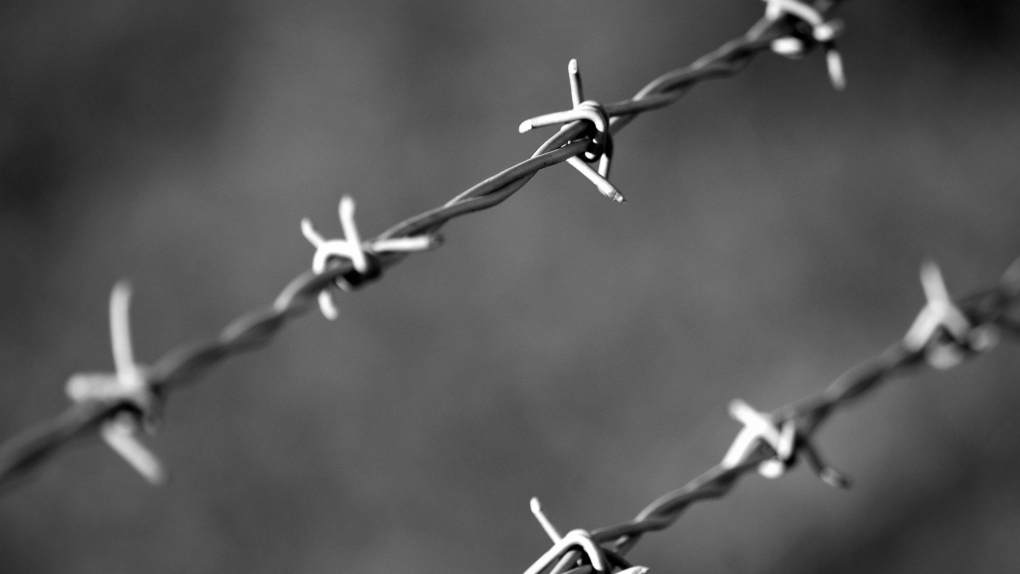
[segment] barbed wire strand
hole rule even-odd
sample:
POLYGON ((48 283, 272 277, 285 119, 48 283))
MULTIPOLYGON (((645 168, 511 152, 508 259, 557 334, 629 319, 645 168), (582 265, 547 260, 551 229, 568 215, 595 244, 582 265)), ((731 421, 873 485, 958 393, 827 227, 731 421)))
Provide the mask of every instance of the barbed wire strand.
MULTIPOLYGON (((743 431, 722 461, 685 485, 656 499, 631 520, 591 531, 587 536, 623 567, 630 567, 623 556, 632 549, 644 534, 669 528, 687 507, 698 501, 720 498, 728 494, 746 473, 757 471, 771 478, 779 477, 795 465, 799 454, 822 480, 833 486, 846 487, 850 484, 842 475, 824 463, 810 442, 810 437, 830 416, 896 376, 928 365, 940 369, 951 368, 976 355, 992 348, 1000 335, 1020 337, 1020 322, 1008 314, 1020 296, 1020 258, 1006 270, 998 285, 971 293, 955 300, 949 299, 937 267, 927 261, 922 267, 922 281, 929 301, 904 339, 893 343, 882 353, 851 368, 838 377, 821 393, 798 400, 768 413, 756 413, 759 423, 774 430, 772 437, 758 428, 747 434, 743 431), (784 447, 780 437, 786 430, 789 443, 784 447), (779 468, 765 466, 779 462, 779 468)), ((597 569, 577 550, 568 550, 549 574, 589 574, 597 569)), ((735 400, 730 409, 735 418, 743 419, 748 406, 735 400)), ((555 531, 538 509, 534 499, 531 506, 544 530, 555 531)))
MULTIPOLYGON (((306 219, 301 229, 317 249, 314 267, 289 283, 270 307, 253 311, 230 323, 216 338, 172 351, 147 369, 132 362, 127 322, 128 289, 120 283, 114 290, 110 311, 117 375, 76 375, 69 381, 68 392, 77 402, 56 417, 32 427, 0 447, 0 485, 7 485, 51 457, 60 447, 127 414, 148 423, 157 412, 156 403, 171 390, 193 380, 226 357, 262 346, 290 319, 306 312, 316 296, 328 317, 330 312, 322 297, 333 284, 350 289, 378 275, 411 252, 435 247, 434 233, 454 217, 495 206, 524 186, 540 170, 567 160, 584 173, 608 196, 622 202, 622 197, 606 180, 611 137, 640 113, 669 105, 699 81, 736 74, 763 48, 789 53, 804 51, 803 39, 792 34, 797 21, 783 17, 784 8, 811 26, 813 39, 826 50, 830 73, 837 88, 843 87, 842 64, 831 43, 835 31, 816 12, 800 13, 805 5, 795 0, 768 0, 767 14, 742 37, 729 42, 689 66, 658 77, 629 100, 605 106, 582 100, 576 62, 571 62, 571 88, 574 110, 609 121, 594 135, 580 139, 589 127, 579 120, 567 123, 529 159, 481 182, 444 205, 399 223, 367 244, 376 249, 365 253, 353 223, 353 203, 345 197, 339 209, 346 239, 332 242, 322 239, 306 219), (578 159, 602 159, 596 176, 585 172, 578 159), (404 247, 383 251, 382 243, 399 244, 404 239, 404 247), (589 156, 594 145, 602 149, 589 156)), ((551 574, 585 574, 618 568, 624 574, 644 574, 647 568, 631 565, 624 557, 645 534, 670 527, 693 502, 726 496, 743 475, 753 470, 771 478, 781 476, 802 458, 829 485, 845 487, 849 481, 824 463, 809 438, 831 415, 900 373, 927 364, 946 369, 994 346, 999 332, 1020 335, 1020 323, 1007 314, 1020 293, 1020 263, 1017 259, 997 286, 952 301, 935 264, 926 262, 922 269, 922 282, 928 302, 905 337, 876 357, 847 370, 819 394, 799 400, 768 413, 758 413, 739 400, 730 404, 731 414, 746 425, 721 462, 680 488, 653 501, 632 520, 589 532, 578 528, 561 537, 533 498, 532 510, 555 544, 525 572, 537 574, 552 566, 551 574)), ((809 7, 824 11, 838 4, 838 0, 824 0, 809 7)), ((149 478, 157 482, 162 475, 158 466, 149 478)))
MULTIPOLYGON (((153 402, 161 402, 170 392, 191 382, 231 355, 249 351, 267 344, 286 322, 306 312, 319 294, 334 286, 355 287, 401 261, 408 253, 399 252, 371 253, 374 271, 371 275, 361 274, 349 258, 331 257, 321 272, 305 271, 289 283, 270 306, 252 311, 233 321, 214 338, 172 350, 147 368, 139 366, 153 402)), ((597 107, 609 120, 608 133, 617 133, 639 114, 672 104, 696 84, 706 80, 731 76, 742 70, 754 56, 780 39, 803 35, 802 20, 794 15, 765 15, 742 36, 730 41, 691 64, 656 78, 630 99, 597 107)), ((388 229, 369 244, 423 235, 433 235, 453 218, 498 205, 524 186, 538 171, 580 156, 595 144, 599 134, 589 137, 590 122, 572 121, 566 124, 528 159, 480 182, 441 206, 410 218, 388 229)), ((0 487, 7 487, 14 481, 47 460, 63 446, 98 429, 124 415, 146 415, 136 396, 114 393, 78 400, 55 418, 36 424, 0 445, 0 487)), ((838 4, 840 0, 818 0, 813 6, 825 11, 838 4)), ((795 0, 765 0, 788 2, 795 0)))

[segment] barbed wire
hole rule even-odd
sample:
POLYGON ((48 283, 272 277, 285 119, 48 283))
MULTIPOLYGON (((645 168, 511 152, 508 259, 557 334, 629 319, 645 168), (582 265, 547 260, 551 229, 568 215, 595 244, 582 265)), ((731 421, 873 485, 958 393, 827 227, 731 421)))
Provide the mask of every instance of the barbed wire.
POLYGON ((543 513, 537 499, 532 499, 532 512, 555 543, 525 574, 538 574, 555 563, 549 574, 587 574, 604 571, 607 561, 632 574, 642 574, 647 568, 631 565, 624 557, 646 533, 662 530, 674 524, 684 510, 695 502, 723 497, 731 491, 743 475, 756 471, 768 478, 778 478, 796 465, 801 457, 819 478, 831 486, 847 488, 850 480, 824 462, 810 438, 831 415, 898 375, 927 366, 939 369, 948 369, 993 348, 1002 336, 1020 336, 1020 321, 1008 315, 1012 306, 1020 297, 1020 259, 1016 259, 996 286, 980 290, 954 300, 950 296, 938 267, 928 260, 921 267, 921 280, 927 302, 902 340, 895 342, 882 353, 847 370, 819 394, 801 399, 769 412, 758 412, 739 399, 730 403, 730 414, 744 426, 721 462, 681 487, 656 499, 631 520, 590 531, 573 529, 571 541, 561 537, 543 513))
POLYGON ((354 220, 354 201, 345 197, 340 201, 340 218, 345 238, 336 241, 322 238, 308 219, 302 220, 302 232, 316 249, 312 267, 291 281, 270 306, 248 312, 229 324, 213 339, 174 349, 148 367, 133 362, 127 314, 131 288, 120 282, 112 293, 110 318, 116 373, 71 376, 66 391, 74 403, 55 418, 39 423, 0 445, 0 487, 5 487, 55 454, 63 446, 95 431, 149 481, 157 484, 165 479, 165 470, 139 439, 142 430, 152 431, 159 419, 160 406, 170 392, 192 381, 227 357, 266 345, 287 321, 305 313, 315 299, 326 318, 335 318, 338 313, 329 291, 333 286, 351 291, 373 280, 412 252, 428 250, 442 243, 437 232, 453 218, 498 205, 524 186, 539 170, 567 161, 595 184, 600 192, 619 203, 624 197, 607 179, 613 147, 612 137, 638 115, 673 103, 696 84, 709 79, 732 76, 744 68, 757 53, 770 48, 782 55, 797 56, 818 46, 826 51, 830 77, 837 90, 845 86, 841 62, 832 42, 840 29, 838 23, 825 21, 822 15, 841 0, 817 0, 812 4, 794 0, 766 0, 766 14, 744 34, 688 65, 656 78, 628 100, 606 105, 584 99, 576 60, 568 66, 573 109, 524 121, 519 131, 559 123, 565 124, 532 157, 480 182, 439 207, 404 220, 370 241, 361 241, 354 220), (598 162, 597 171, 587 163, 598 162))
MULTIPOLYGON (((316 302, 327 319, 339 316, 330 288, 353 290, 375 279, 409 254, 440 246, 439 230, 453 218, 498 205, 526 184, 539 170, 567 161, 610 199, 622 203, 623 196, 608 179, 614 142, 612 138, 637 115, 669 105, 700 81, 730 76, 742 70, 756 54, 768 48, 782 55, 797 56, 817 46, 824 50, 831 81, 838 90, 845 86, 842 62, 833 42, 842 26, 822 16, 840 0, 821 0, 811 4, 795 0, 766 0, 766 14, 741 37, 727 43, 688 66, 660 76, 628 100, 606 105, 584 99, 577 62, 572 60, 568 68, 572 109, 525 120, 519 131, 555 124, 565 124, 528 159, 475 185, 442 206, 403 221, 373 239, 362 242, 354 220, 354 201, 345 196, 338 205, 343 239, 325 239, 308 218, 301 221, 302 232, 315 249, 311 268, 290 282, 271 305, 242 315, 211 340, 175 349, 147 368, 134 362, 128 317, 131 289, 125 281, 116 284, 111 294, 110 317, 115 373, 73 374, 65 390, 74 403, 59 415, 34 426, 0 446, 0 486, 6 486, 50 458, 63 446, 95 431, 151 483, 165 480, 164 468, 139 440, 139 434, 157 425, 162 404, 169 392, 183 386, 231 355, 255 349, 269 342, 287 321, 304 313, 316 302)), ((820 479, 834 487, 848 487, 849 479, 826 463, 810 439, 823 423, 836 412, 900 374, 928 366, 945 370, 994 347, 1001 335, 1020 336, 1020 322, 1008 314, 1020 296, 1020 258, 1009 267, 998 284, 953 300, 935 263, 925 261, 920 273, 927 302, 904 337, 877 356, 848 369, 820 393, 763 413, 736 399, 730 405, 730 414, 744 426, 721 462, 685 485, 653 501, 632 520, 593 530, 575 529, 561 536, 534 498, 531 509, 553 544, 524 574, 584 574, 617 570, 624 574, 644 574, 646 567, 632 565, 625 557, 643 535, 670 527, 691 503, 726 496, 743 475, 753 471, 777 479, 803 460, 820 479)))

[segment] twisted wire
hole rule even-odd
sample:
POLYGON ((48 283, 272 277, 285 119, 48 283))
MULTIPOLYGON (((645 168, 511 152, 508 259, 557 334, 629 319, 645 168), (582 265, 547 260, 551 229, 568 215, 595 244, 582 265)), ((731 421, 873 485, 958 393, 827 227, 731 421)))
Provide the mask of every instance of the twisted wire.
MULTIPOLYGON (((229 324, 215 338, 173 349, 146 369, 146 380, 151 391, 160 398, 192 381, 229 356, 255 349, 268 343, 285 324, 308 310, 320 291, 333 287, 336 280, 354 272, 352 261, 345 259, 333 259, 322 273, 306 270, 290 282, 271 305, 248 312, 229 324)), ((731 76, 742 70, 757 53, 769 48, 772 41, 795 32, 793 19, 762 18, 743 35, 726 43, 687 66, 664 74, 651 82, 630 99, 603 106, 610 121, 610 133, 618 132, 641 113, 668 106, 684 95, 693 86, 706 80, 731 76)), ((593 142, 583 135, 588 127, 579 120, 566 125, 539 147, 532 157, 483 180, 441 206, 402 221, 380 234, 375 241, 435 233, 451 219, 498 205, 528 183, 537 172, 583 154, 593 142)), ((0 445, 0 486, 4 486, 46 461, 63 446, 100 428, 106 422, 134 408, 130 400, 78 401, 52 419, 36 424, 0 445)), ((406 257, 407 253, 384 253, 377 256, 381 271, 391 267, 406 257)), ((825 9, 837 5, 839 0, 819 0, 816 5, 825 9)))
MULTIPOLYGON (((799 447, 806 445, 808 440, 830 416, 891 380, 896 376, 924 368, 926 363, 939 368, 950 367, 933 359, 931 346, 913 346, 905 339, 892 344, 880 354, 845 371, 818 394, 800 399, 761 415, 778 427, 790 422, 795 430, 799 447)), ((735 487, 741 477, 749 472, 760 471, 760 465, 776 459, 780 454, 766 439, 757 439, 750 451, 736 464, 719 463, 681 487, 660 497, 641 510, 634 519, 592 530, 589 537, 609 556, 620 559, 635 546, 644 534, 666 529, 675 523, 684 510, 696 502, 724 497, 735 487)), ((961 312, 973 326, 972 331, 990 328, 1015 338, 1020 335, 1020 322, 1010 316, 1011 307, 1020 297, 1020 258, 1009 268, 998 285, 976 291, 952 301, 955 309, 961 312)), ((575 550, 564 557, 550 573, 589 574, 597 570, 590 563, 577 565, 580 554, 575 550)), ((828 479, 814 451, 801 453, 822 479, 834 486, 847 486, 828 479)), ((936 342, 959 346, 962 342, 950 340, 946 332, 936 332, 936 342)), ((982 351, 964 349, 967 354, 960 359, 970 358, 982 351)), ((540 522, 548 529, 545 518, 536 512, 540 522)), ((533 511, 538 502, 533 500, 533 511)))
MULTIPOLYGON (((726 496, 749 471, 763 472, 763 463, 780 462, 780 474, 796 463, 799 455, 828 483, 843 486, 843 478, 822 463, 808 440, 830 416, 899 375, 922 368, 926 362, 939 367, 931 355, 932 344, 946 344, 967 358, 986 349, 955 339, 948 325, 935 325, 932 335, 944 340, 916 345, 906 338, 891 345, 884 352, 847 370, 821 392, 765 413, 753 413, 767 425, 788 430, 789 444, 784 447, 763 435, 755 437, 734 463, 729 454, 722 461, 683 486, 656 499, 631 520, 587 532, 579 529, 561 538, 542 516, 538 516, 555 543, 528 571, 537 574, 552 566, 552 573, 585 574, 617 568, 631 574, 642 574, 646 568, 631 566, 624 557, 645 534, 669 528, 692 503, 726 496), (583 548, 587 556, 572 548, 583 548)), ((334 259, 321 272, 305 271, 290 282, 271 305, 240 316, 212 339, 172 350, 145 370, 145 381, 153 395, 162 397, 196 378, 229 356, 267 345, 286 322, 309 310, 319 293, 357 271, 351 259, 334 259)), ((609 134, 616 134, 639 114, 670 105, 701 81, 735 75, 757 54, 795 31, 791 19, 763 18, 742 35, 689 65, 656 78, 628 100, 598 107, 609 119, 609 134)), ((496 206, 525 185, 540 170, 582 155, 595 143, 583 121, 572 121, 543 144, 531 158, 482 181, 441 206, 400 222, 371 241, 382 241, 435 233, 453 218, 496 206)), ((126 398, 116 397, 112 400, 88 400, 77 402, 52 419, 39 423, 0 446, 0 486, 5 486, 47 460, 64 445, 88 435, 137 405, 126 398)), ((967 320, 969 333, 990 326, 1011 335, 1020 335, 1020 323, 1008 314, 1020 294, 1020 259, 996 286, 944 303, 967 320)), ((390 252, 375 254, 380 271, 399 263, 408 253, 390 252)), ((840 0, 819 0, 811 6, 824 11, 837 5, 840 0)))

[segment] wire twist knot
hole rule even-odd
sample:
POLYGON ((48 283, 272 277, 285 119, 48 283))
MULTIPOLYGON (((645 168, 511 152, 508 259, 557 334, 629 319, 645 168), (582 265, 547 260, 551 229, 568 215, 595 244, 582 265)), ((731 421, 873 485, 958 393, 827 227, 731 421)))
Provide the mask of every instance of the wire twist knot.
POLYGON ((154 432, 161 408, 161 399, 149 383, 145 366, 135 363, 130 335, 129 312, 131 289, 126 280, 116 283, 111 294, 110 307, 110 324, 115 373, 78 373, 71 376, 65 388, 66 393, 71 400, 77 403, 97 402, 122 404, 127 406, 113 418, 103 423, 101 433, 106 442, 148 481, 155 484, 165 481, 165 472, 162 465, 140 440, 139 435, 143 429, 150 434, 154 432))
POLYGON ((609 569, 601 548, 592 539, 590 534, 582 529, 574 529, 561 538, 531 566, 523 574, 539 574, 559 560, 562 556, 576 547, 581 549, 596 572, 603 574, 608 574, 609 569))
POLYGON ((524 574, 536 574, 543 571, 557 561, 549 574, 557 574, 581 565, 579 561, 580 555, 577 548, 581 549, 587 556, 588 561, 596 572, 608 574, 612 570, 607 565, 610 560, 615 567, 621 568, 617 574, 647 574, 648 567, 632 565, 617 553, 603 549, 595 542, 586 530, 576 529, 562 537, 543 512, 539 500, 533 497, 530 502, 532 513, 555 545, 541 557, 524 574))
MULTIPOLYGON (((353 269, 342 274, 333 281, 335 285, 345 291, 350 291, 367 282, 379 278, 383 269, 378 255, 383 253, 412 252, 424 251, 437 247, 441 242, 439 235, 427 235, 384 239, 362 242, 354 220, 354 200, 348 196, 343 196, 339 203, 339 217, 345 239, 326 240, 318 233, 308 217, 301 220, 302 232, 306 238, 316 249, 313 259, 312 269, 315 274, 320 275, 325 272, 332 261, 338 259, 349 259, 352 263, 353 269)), ((328 290, 324 288, 318 295, 318 301, 321 311, 326 318, 332 320, 337 318, 339 313, 328 290)))
POLYGON ((779 424, 768 414, 757 411, 738 398, 730 403, 729 410, 732 417, 745 425, 724 457, 721 466, 728 469, 741 465, 762 442, 776 454, 758 465, 758 471, 762 476, 772 479, 781 477, 796 464, 798 455, 802 455, 814 473, 830 486, 844 488, 849 487, 849 480, 834 468, 825 464, 814 446, 807 437, 798 431, 795 419, 788 419, 779 424))
POLYGON ((541 115, 522 122, 519 128, 520 133, 524 133, 534 128, 577 121, 585 121, 590 123, 594 130, 590 143, 582 154, 568 159, 568 163, 590 180, 604 196, 617 202, 625 202, 624 196, 608 180, 613 149, 609 116, 601 104, 593 100, 584 100, 579 70, 576 59, 572 59, 568 65, 568 71, 573 109, 541 115), (597 171, 587 164, 598 161, 597 171))
POLYGON ((808 49, 819 44, 825 52, 830 81, 835 89, 842 90, 847 86, 841 56, 835 45, 835 39, 842 33, 843 23, 839 20, 825 21, 820 11, 808 4, 799 0, 762 0, 767 3, 765 16, 772 22, 788 16, 795 20, 792 34, 775 40, 771 44, 772 51, 789 58, 800 58, 808 49))
POLYGON ((922 264, 920 276, 927 302, 904 337, 903 344, 907 350, 915 352, 923 351, 929 364, 935 368, 942 370, 951 368, 959 364, 971 354, 988 350, 998 343, 998 330, 992 325, 975 325, 956 305, 950 296, 939 267, 930 260, 922 264))

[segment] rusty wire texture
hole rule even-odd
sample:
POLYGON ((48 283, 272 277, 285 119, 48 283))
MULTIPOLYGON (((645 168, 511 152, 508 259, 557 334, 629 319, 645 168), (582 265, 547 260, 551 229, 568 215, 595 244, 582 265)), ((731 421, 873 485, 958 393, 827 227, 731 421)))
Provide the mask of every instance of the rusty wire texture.
MULTIPOLYGON (((624 557, 645 534, 670 527, 691 503, 726 496, 745 473, 754 471, 776 478, 802 460, 832 486, 847 486, 847 479, 825 464, 810 441, 812 434, 834 413, 897 375, 929 365, 945 369, 990 348, 998 334, 1020 335, 1020 322, 1009 315, 1012 304, 1020 297, 1020 260, 1015 262, 996 286, 951 300, 937 268, 928 262, 921 272, 928 303, 905 338, 889 346, 883 353, 846 371, 820 393, 760 414, 740 401, 731 404, 731 414, 746 426, 722 461, 682 487, 656 499, 631 520, 590 531, 576 529, 561 537, 533 500, 533 511, 555 544, 527 571, 580 574, 628 569, 628 574, 639 574, 646 569, 632 566, 624 557)), ((575 110, 585 105, 608 121, 603 133, 591 134, 592 122, 569 121, 527 160, 482 181, 444 204, 393 226, 365 245, 434 236, 450 219, 497 205, 519 190, 540 170, 569 160, 573 166, 595 145, 613 144, 607 139, 642 113, 670 105, 700 81, 736 75, 762 50, 789 51, 789 40, 802 43, 800 49, 819 46, 826 50, 834 85, 842 87, 841 64, 830 43, 834 32, 791 11, 777 18, 775 9, 809 6, 819 15, 838 5, 842 0, 818 0, 809 5, 792 0, 766 0, 772 13, 755 23, 747 32, 687 66, 657 77, 630 99, 603 106, 591 101, 580 104, 580 79, 571 77, 575 110)), ((289 283, 271 305, 240 316, 213 339, 174 349, 149 367, 138 367, 153 401, 162 401, 169 392, 193 380, 229 356, 267 344, 286 322, 309 310, 321 294, 338 285, 353 288, 372 280, 407 256, 406 251, 359 252, 357 256, 326 258, 324 269, 305 271, 289 283), (364 256, 370 256, 371 269, 366 273, 364 256)), ((122 416, 139 417, 139 400, 117 394, 78 401, 55 417, 30 428, 0 446, 0 486, 8 486, 45 461, 66 444, 95 432, 122 416)), ((345 225, 346 241, 361 243, 345 225)))

